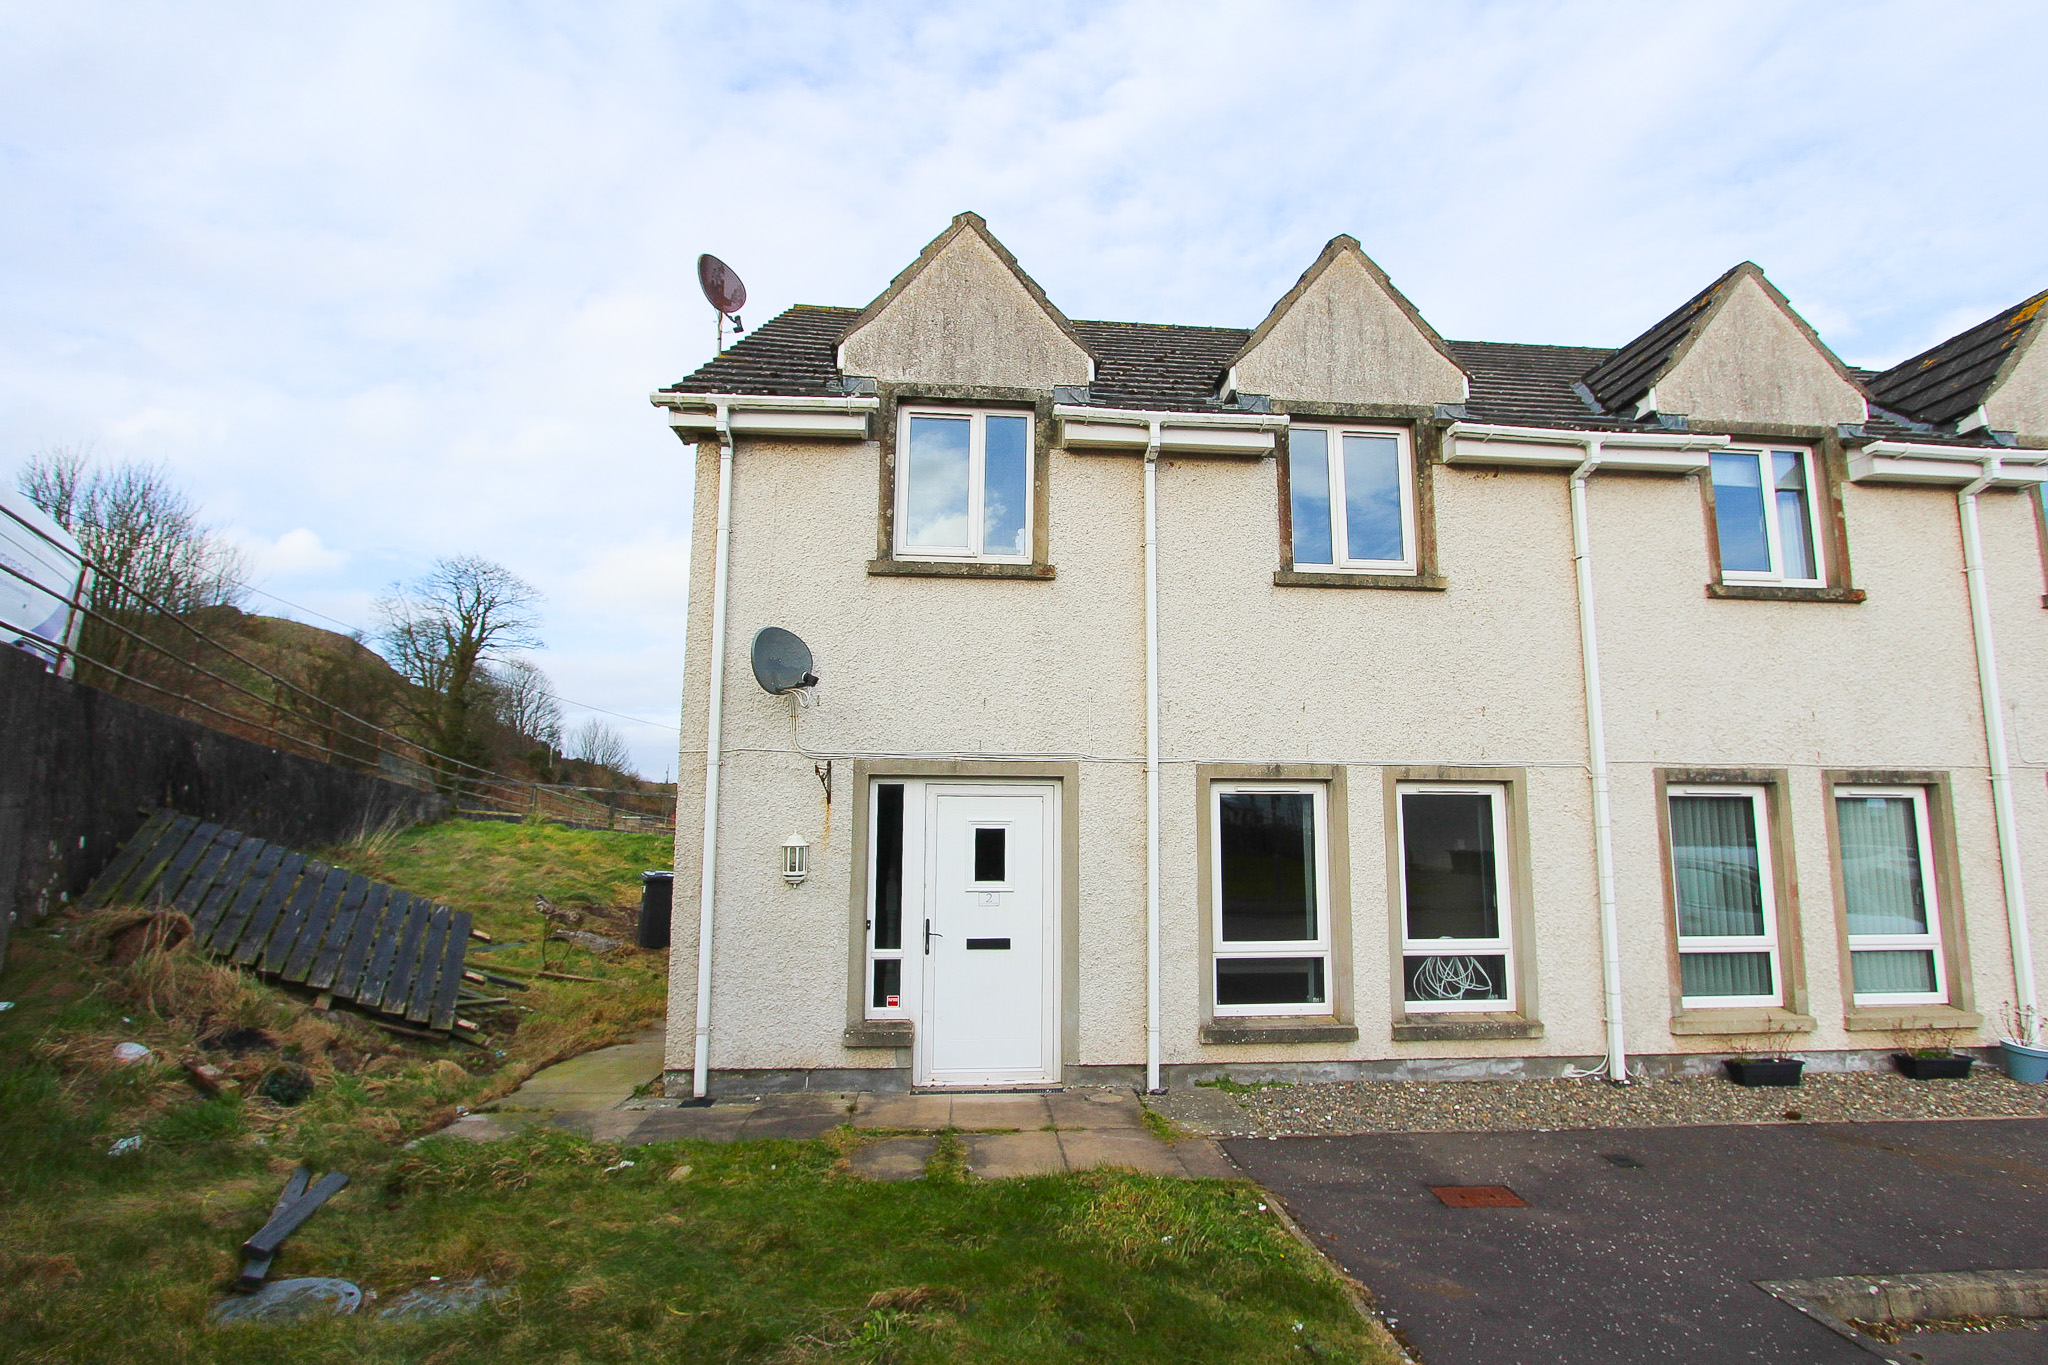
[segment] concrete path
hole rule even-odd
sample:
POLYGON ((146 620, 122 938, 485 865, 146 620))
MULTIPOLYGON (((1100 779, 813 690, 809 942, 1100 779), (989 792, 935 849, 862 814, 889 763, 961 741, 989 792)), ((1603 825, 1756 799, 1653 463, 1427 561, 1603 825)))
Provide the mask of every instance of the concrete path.
POLYGON ((716 1141, 817 1138, 845 1125, 867 1139, 848 1158, 855 1172, 876 1180, 921 1179, 944 1131, 958 1133, 970 1172, 981 1178, 1001 1178, 1116 1166, 1166 1176, 1234 1179, 1241 1174, 1215 1142, 1201 1136, 1179 1136, 1169 1143, 1148 1127, 1140 1100, 1128 1090, 1088 1087, 1049 1091, 976 1093, 900 1092, 804 1093, 720 1100, 702 1108, 634 1095, 663 1070, 663 1034, 654 1028, 625 1044, 600 1049, 538 1072, 514 1093, 453 1123, 440 1135, 470 1141, 495 1141, 541 1121, 601 1140, 635 1144, 687 1138, 716 1141))
MULTIPOLYGON (((1874 1356, 1754 1286, 1757 1280, 2048 1267, 2048 1119, 1799 1124, 1524 1133, 1445 1133, 1231 1140, 1226 1147, 1251 1177, 1281 1195, 1317 1242, 1374 1291, 1384 1312, 1431 1365, 1638 1365, 1646 1361, 1797 1362, 1801 1365, 1872 1365, 1874 1356), (1438 1186, 1508 1186, 1525 1207, 1450 1207, 1431 1191, 1438 1186)), ((1905 1351, 1944 1362, 2045 1359, 2048 1354, 1998 1354, 2039 1349, 2042 1333, 1916 1339, 1905 1351)))

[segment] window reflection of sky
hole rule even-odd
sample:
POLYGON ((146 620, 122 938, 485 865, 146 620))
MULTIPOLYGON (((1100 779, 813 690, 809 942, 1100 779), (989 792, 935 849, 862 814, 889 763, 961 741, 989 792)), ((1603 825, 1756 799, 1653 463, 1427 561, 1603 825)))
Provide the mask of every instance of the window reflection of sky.
POLYGON ((994 555, 1020 555, 1026 553, 1025 537, 1029 491, 1028 420, 1022 417, 990 416, 985 419, 983 553, 994 555))
POLYGON ((904 544, 919 548, 968 548, 968 515, 970 420, 963 418, 912 417, 907 459, 904 544))

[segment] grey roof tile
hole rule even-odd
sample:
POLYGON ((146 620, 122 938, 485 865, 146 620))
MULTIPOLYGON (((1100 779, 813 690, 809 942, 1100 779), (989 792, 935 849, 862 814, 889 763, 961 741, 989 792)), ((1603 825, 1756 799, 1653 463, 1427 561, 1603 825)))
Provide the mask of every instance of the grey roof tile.
POLYGON ((2048 302, 2046 290, 1865 381, 1873 402, 1921 423, 1948 424, 1970 415, 1983 403, 2008 356, 2017 348, 2048 302))

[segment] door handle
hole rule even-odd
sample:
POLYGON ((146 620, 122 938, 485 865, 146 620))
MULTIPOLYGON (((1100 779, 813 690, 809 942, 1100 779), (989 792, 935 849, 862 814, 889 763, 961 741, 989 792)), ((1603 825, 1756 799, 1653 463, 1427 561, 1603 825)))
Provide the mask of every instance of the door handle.
POLYGON ((943 937, 945 936, 932 930, 930 920, 925 920, 924 925, 924 953, 929 956, 930 950, 930 942, 933 937, 943 937))

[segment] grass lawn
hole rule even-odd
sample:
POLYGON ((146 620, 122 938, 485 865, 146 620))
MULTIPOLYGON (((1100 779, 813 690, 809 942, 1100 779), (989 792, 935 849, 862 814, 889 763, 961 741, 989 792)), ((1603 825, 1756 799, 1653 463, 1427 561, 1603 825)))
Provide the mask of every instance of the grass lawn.
MULTIPOLYGON (((630 1034, 660 1013, 661 954, 592 955, 551 945, 550 960, 604 984, 551 983, 517 995, 528 1010, 491 1017, 489 1050, 400 1038, 175 949, 110 966, 101 915, 18 931, 1 987, 0 1134, 0 1360, 31 1362, 315 1361, 407 1363, 633 1361, 1391 1361, 1326 1267, 1285 1233, 1248 1183, 1166 1180, 1108 1172, 987 1183, 966 1179, 950 1141, 926 1181, 877 1186, 847 1174, 852 1129, 815 1142, 673 1143, 626 1149, 547 1129, 495 1144, 403 1143, 556 1057, 630 1034), (355 1182, 286 1243, 272 1276, 339 1275, 389 1298, 432 1277, 490 1279, 510 1296, 471 1315, 411 1327, 377 1323, 372 1302, 356 1317, 300 1327, 209 1329, 203 1318, 236 1273, 235 1246, 261 1223, 287 1172, 299 1161, 348 1170, 355 1182), (242 1097, 201 1098, 170 1060, 115 1066, 114 1042, 144 1041, 163 1059, 203 1054, 243 1079, 242 1097), (287 1108, 257 1094, 265 1077, 291 1067, 314 1079, 311 1098, 287 1108), (136 1133, 140 1150, 112 1158, 109 1144, 136 1133)), ((589 907, 593 929, 637 894, 637 872, 667 861, 659 837, 452 823, 332 853, 339 862, 472 911, 500 943, 537 937, 531 895, 589 907)), ((485 956, 537 963, 533 944, 485 956)))

